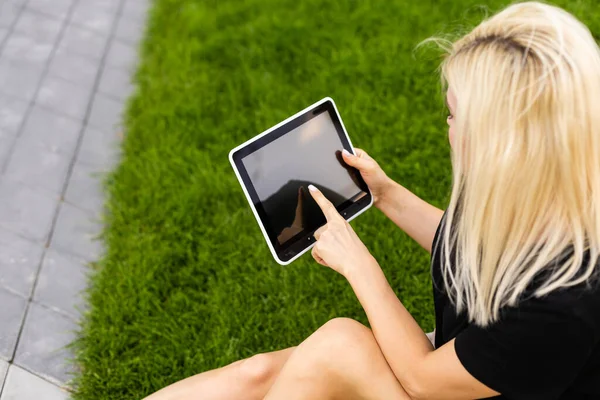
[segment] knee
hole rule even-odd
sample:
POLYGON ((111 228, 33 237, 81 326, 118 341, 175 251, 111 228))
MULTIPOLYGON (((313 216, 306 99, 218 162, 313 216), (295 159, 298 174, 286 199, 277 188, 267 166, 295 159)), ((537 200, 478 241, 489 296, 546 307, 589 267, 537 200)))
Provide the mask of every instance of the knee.
POLYGON ((320 339, 328 343, 334 343, 343 346, 351 346, 362 341, 368 337, 372 336, 371 330, 361 323, 351 318, 334 318, 326 323, 316 331, 320 339))
POLYGON ((328 363, 345 360, 351 357, 355 358, 364 352, 365 347, 374 339, 371 330, 359 322, 349 318, 335 318, 326 323, 313 334, 309 341, 307 341, 307 346, 314 350, 312 353, 320 359, 328 363))
POLYGON ((263 384, 269 380, 273 375, 275 371, 274 361, 272 359, 268 354, 264 354, 257 354, 247 359, 241 361, 238 366, 238 370, 242 380, 251 387, 263 384))

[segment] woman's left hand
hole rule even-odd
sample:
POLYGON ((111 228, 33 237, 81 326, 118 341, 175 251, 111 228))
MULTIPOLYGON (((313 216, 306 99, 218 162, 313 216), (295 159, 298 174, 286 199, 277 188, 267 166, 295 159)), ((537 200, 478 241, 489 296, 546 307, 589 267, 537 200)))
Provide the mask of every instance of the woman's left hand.
POLYGON ((374 258, 350 225, 339 213, 331 202, 313 185, 309 185, 309 191, 325 215, 327 223, 315 231, 314 236, 317 241, 312 249, 312 255, 319 264, 329 267, 338 272, 347 278, 351 275, 354 275, 363 268, 372 268, 376 263, 374 258))

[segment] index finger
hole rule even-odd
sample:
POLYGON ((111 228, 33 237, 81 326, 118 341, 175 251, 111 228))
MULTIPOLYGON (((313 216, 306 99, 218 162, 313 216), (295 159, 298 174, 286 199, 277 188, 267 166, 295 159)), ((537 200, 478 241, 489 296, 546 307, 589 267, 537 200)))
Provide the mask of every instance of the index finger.
POLYGON ((311 194, 323 212, 328 222, 341 217, 333 204, 323 195, 321 191, 314 186, 311 183, 308 187, 311 194))

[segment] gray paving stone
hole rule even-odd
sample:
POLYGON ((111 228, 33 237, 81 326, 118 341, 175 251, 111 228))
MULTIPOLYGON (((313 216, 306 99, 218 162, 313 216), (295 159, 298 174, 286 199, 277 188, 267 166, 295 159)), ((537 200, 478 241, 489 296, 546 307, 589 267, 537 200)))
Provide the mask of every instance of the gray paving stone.
POLYGON ((62 22, 56 18, 52 17, 25 9, 21 14, 14 28, 15 32, 23 33, 37 41, 43 43, 54 43, 58 36, 62 26, 62 22))
POLYGON ((0 131, 11 134, 16 134, 22 123, 29 105, 26 101, 14 98, 6 95, 0 94, 0 131))
POLYGON ((123 41, 127 42, 137 47, 143 36, 144 32, 144 24, 136 19, 127 17, 127 15, 122 15, 119 21, 115 32, 115 36, 119 39, 123 41))
POLYGON ((99 70, 100 60, 95 59, 75 54, 71 54, 63 50, 56 52, 51 62, 49 69, 49 75, 62 78, 63 79, 85 87, 92 87, 95 82, 99 70))
POLYGON ((11 180, 22 182, 32 187, 37 187, 45 189, 60 195, 65 184, 71 157, 55 152, 43 147, 35 145, 19 138, 8 163, 5 173, 11 180))
POLYGON ((9 153, 12 148, 13 143, 15 139, 14 137, 10 135, 4 134, 0 132, 0 168, 2 168, 7 160, 9 153))
POLYGON ((86 5, 92 8, 112 13, 117 14, 121 1, 122 0, 85 0, 86 5))
POLYGON ((101 12, 108 13, 115 15, 118 13, 121 0, 84 0, 79 2, 75 8, 75 12, 82 10, 92 10, 97 12, 101 12))
POLYGON ((103 180, 106 176, 106 172, 101 170, 101 168, 87 164, 82 163, 78 161, 75 164, 70 178, 65 196, 65 201, 85 210, 97 214, 103 210, 104 205, 103 184, 103 180))
POLYGON ((100 257, 103 251, 102 243, 98 239, 102 226, 99 220, 99 216, 82 210, 68 203, 63 203, 60 210, 53 235, 51 245, 52 248, 74 255, 79 256, 89 261, 95 261, 100 257))
POLYGON ((84 295, 84 291, 87 285, 87 277, 88 267, 86 261, 54 250, 50 249, 45 256, 36 287, 34 298, 35 301, 58 309, 70 315, 74 318, 79 318, 86 307, 84 295))
POLYGON ((4 0, 4 2, 6 2, 11 3, 20 7, 24 6, 27 1, 29 0, 4 0))
POLYGON ((105 62, 107 66, 125 69, 130 72, 133 72, 135 68, 137 59, 137 48, 131 44, 118 40, 112 40, 105 62))
POLYGON ((20 139, 45 148, 53 152, 58 152, 68 157, 73 156, 82 125, 82 122, 76 121, 67 117, 62 116, 53 111, 45 109, 35 105, 27 117, 20 139))
POLYGON ((9 366, 4 389, 1 400, 67 400, 71 397, 66 391, 47 381, 13 364, 9 366))
POLYGON ((103 71, 100 79, 98 91, 116 98, 120 100, 125 100, 132 92, 134 88, 131 78, 131 73, 120 68, 106 67, 103 71))
POLYGON ((80 163, 107 169, 118 162, 120 154, 120 144, 122 140, 120 132, 112 131, 106 132, 91 128, 87 128, 84 132, 82 141, 78 156, 78 160, 80 163))
POLYGON ((2 360, 0 360, 0 388, 2 388, 4 384, 8 368, 8 364, 6 361, 2 360))
POLYGON ((76 0, 29 0, 25 6, 29 9, 34 10, 47 15, 52 16, 60 20, 64 20, 67 16, 70 7, 74 2, 76 0))
POLYGON ((30 101, 34 96, 43 72, 43 68, 39 65, 22 62, 17 62, 0 57, 0 92, 11 95, 26 101, 30 101))
POLYGON ((52 195, 45 191, 32 189, 21 183, 11 181, 3 177, 0 181, 0 225, 27 238, 37 241, 46 242, 50 230, 52 221, 58 202, 58 196, 52 195))
POLYGON ((0 285, 13 291, 27 298, 31 295, 34 280, 40 264, 43 251, 43 245, 27 240, 0 228, 0 285))
POLYGON ((99 33, 105 35, 109 35, 115 18, 114 14, 102 8, 95 6, 92 2, 84 1, 78 3, 71 17, 71 20, 73 24, 99 33))
POLYGON ((3 41, 8 33, 8 29, 6 28, 0 27, 0 44, 3 41))
POLYGON ((26 34, 14 32, 6 42, 1 56, 6 59, 18 62, 25 62, 43 67, 49 60, 54 44, 40 41, 26 34))
POLYGON ((122 130, 122 122, 123 102, 111 98, 105 95, 97 93, 94 97, 90 116, 88 122, 90 126, 104 131, 105 132, 117 132, 122 130))
POLYGON ((91 93, 91 88, 82 87, 71 82, 68 82, 59 78, 47 77, 43 83, 37 96, 36 103, 59 113, 63 115, 82 120, 84 119, 90 99, 91 93))
POLYGON ((62 384, 66 383, 72 379, 74 370, 69 360, 72 356, 71 350, 64 347, 74 340, 77 326, 74 320, 62 314, 35 303, 31 303, 21 335, 15 356, 14 363, 52 381, 62 384))
POLYGON ((17 339, 21 326, 27 303, 26 299, 17 295, 0 288, 0 304, 3 304, 0 308, 0 321, 3 321, 0 325, 0 358, 7 361, 11 359, 15 348, 17 339))
POLYGON ((12 3, 4 1, 0 3, 0 27, 8 27, 12 25, 15 21, 20 13, 21 9, 20 7, 12 3))
POLYGON ((122 14, 137 20, 141 22, 145 22, 147 18, 150 5, 150 1, 138 0, 125 0, 125 4, 123 8, 122 14))
POLYGON ((101 59, 104 53, 105 47, 108 40, 108 36, 100 34, 96 32, 78 27, 71 24, 66 28, 58 48, 60 50, 64 50, 71 53, 85 56, 96 59, 101 59))

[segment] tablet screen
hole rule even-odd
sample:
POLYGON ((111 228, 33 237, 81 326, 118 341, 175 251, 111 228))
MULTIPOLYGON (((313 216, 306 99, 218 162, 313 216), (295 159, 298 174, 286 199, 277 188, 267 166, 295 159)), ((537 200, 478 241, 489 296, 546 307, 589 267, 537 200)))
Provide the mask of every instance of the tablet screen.
POLYGON ((337 207, 354 202, 367 194, 360 187, 361 181, 356 177, 357 171, 345 164, 341 156, 341 151, 344 147, 330 113, 326 110, 312 118, 243 158, 242 162, 259 199, 268 223, 278 243, 282 245, 309 231, 313 231, 326 222, 322 212, 308 191, 308 185, 312 184, 319 188, 330 201, 337 207))

